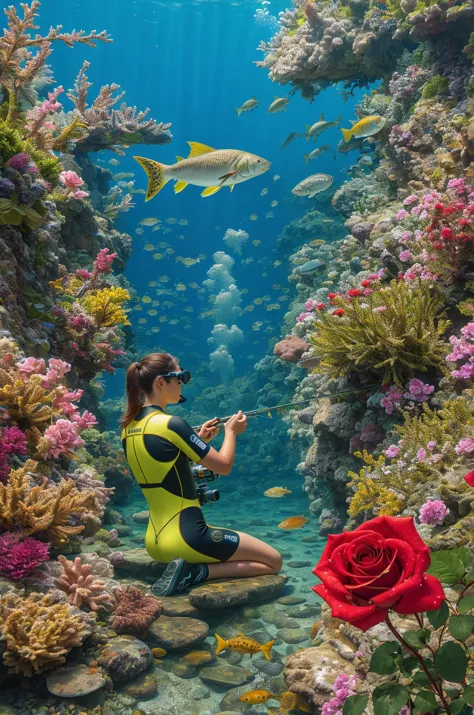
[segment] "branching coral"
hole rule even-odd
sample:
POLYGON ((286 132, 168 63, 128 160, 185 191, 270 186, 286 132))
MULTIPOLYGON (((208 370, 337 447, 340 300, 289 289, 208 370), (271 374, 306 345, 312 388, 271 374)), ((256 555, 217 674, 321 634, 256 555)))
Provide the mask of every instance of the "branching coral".
POLYGON ((445 345, 440 340, 450 323, 442 317, 443 307, 443 296, 421 281, 413 288, 400 281, 392 281, 389 286, 360 297, 335 296, 332 303, 338 306, 334 313, 319 312, 311 340, 314 346, 314 355, 321 358, 321 364, 314 369, 318 372, 325 372, 335 376, 349 375, 353 372, 381 371, 384 382, 395 382, 402 385, 416 371, 424 371, 434 367, 444 373, 446 369, 444 362, 445 345))
POLYGON ((85 527, 79 523, 81 518, 89 514, 102 515, 102 507, 94 492, 89 490, 79 491, 73 480, 63 480, 59 484, 35 483, 35 478, 38 468, 38 463, 32 460, 27 460, 24 466, 11 472, 7 485, 0 484, 0 527, 9 531, 15 530, 22 538, 34 534, 44 534, 47 540, 57 547, 67 542, 71 536, 81 533, 85 527))
POLYGON ((80 646, 91 631, 90 621, 85 614, 81 615, 67 603, 56 603, 53 594, 42 595, 34 593, 25 598, 10 593, 0 598, 0 639, 4 644, 3 660, 10 672, 30 677, 34 674, 39 674, 57 667, 65 662, 65 657, 73 647, 80 646))
POLYGON ((108 148, 121 155, 125 153, 121 147, 133 145, 138 143, 151 144, 163 144, 171 141, 171 135, 169 131, 170 124, 157 123, 154 119, 146 119, 149 109, 138 111, 136 107, 129 107, 123 102, 118 110, 113 108, 123 97, 125 92, 116 93, 121 87, 116 84, 106 85, 101 88, 97 97, 89 107, 87 100, 87 95, 92 83, 88 81, 86 72, 90 65, 89 61, 85 61, 76 79, 74 90, 70 90, 67 95, 74 105, 76 114, 80 121, 88 130, 87 135, 79 139, 76 143, 76 151, 83 152, 98 151, 108 148))
POLYGON ((151 624, 158 617, 162 610, 163 606, 162 602, 151 596, 144 595, 140 589, 134 586, 128 586, 117 589, 114 593, 116 603, 111 623, 114 630, 119 633, 134 634, 145 631, 151 624))
POLYGON ((94 320, 97 330, 108 327, 114 327, 119 324, 130 325, 127 316, 122 307, 125 302, 130 300, 130 296, 127 290, 117 287, 112 287, 90 292, 81 302, 86 311, 94 320))
POLYGON ((106 610, 112 608, 112 601, 110 595, 104 592, 104 582, 91 573, 92 569, 92 564, 83 564, 80 557, 76 557, 73 563, 69 561, 62 555, 58 555, 58 560, 61 564, 63 568, 63 573, 59 578, 55 579, 55 585, 61 590, 68 594, 69 603, 74 606, 79 607, 86 605, 95 612, 102 608, 106 610))

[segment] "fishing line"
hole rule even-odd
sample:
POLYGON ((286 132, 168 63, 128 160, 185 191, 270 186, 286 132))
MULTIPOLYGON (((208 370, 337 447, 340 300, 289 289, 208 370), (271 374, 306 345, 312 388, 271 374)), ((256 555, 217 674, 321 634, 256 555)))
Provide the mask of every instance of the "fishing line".
MULTIPOLYGON (((282 404, 270 407, 266 407, 248 411, 249 412, 242 412, 248 417, 254 417, 266 413, 270 418, 272 410, 279 410, 293 407, 298 407, 303 404, 316 401, 324 397, 330 397, 347 394, 360 392, 364 392, 375 387, 380 387, 380 385, 372 384, 364 387, 332 393, 327 393, 307 399, 282 404)), ((217 419, 216 426, 230 419, 231 415, 217 419)), ((193 426, 193 430, 198 430, 203 425, 193 426)))

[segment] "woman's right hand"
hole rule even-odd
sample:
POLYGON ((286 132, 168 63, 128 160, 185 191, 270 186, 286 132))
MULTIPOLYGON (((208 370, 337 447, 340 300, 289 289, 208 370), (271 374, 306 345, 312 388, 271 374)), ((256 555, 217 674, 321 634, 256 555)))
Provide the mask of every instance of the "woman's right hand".
POLYGON ((225 432, 231 431, 236 435, 243 433, 247 427, 247 416, 243 414, 241 410, 240 410, 225 422, 224 426, 225 432))

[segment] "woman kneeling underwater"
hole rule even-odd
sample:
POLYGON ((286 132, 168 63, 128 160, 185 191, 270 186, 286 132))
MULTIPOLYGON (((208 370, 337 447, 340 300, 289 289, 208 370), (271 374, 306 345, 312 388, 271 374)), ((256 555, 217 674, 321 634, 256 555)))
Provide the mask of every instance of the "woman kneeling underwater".
POLYGON ((176 358, 167 353, 153 353, 129 366, 126 376, 127 409, 122 421, 122 442, 127 460, 149 506, 149 520, 145 538, 145 546, 152 559, 169 564, 152 588, 154 595, 168 596, 206 580, 243 577, 280 573, 282 562, 280 554, 265 542, 244 533, 206 524, 197 495, 195 482, 189 459, 220 475, 228 475, 231 471, 235 456, 236 436, 244 432, 247 425, 247 418, 240 410, 224 424, 225 436, 221 449, 217 451, 207 443, 218 434, 217 418, 206 421, 197 434, 182 417, 164 413, 167 405, 186 401, 181 395, 181 384, 187 384, 191 378, 189 371, 181 369, 176 358))

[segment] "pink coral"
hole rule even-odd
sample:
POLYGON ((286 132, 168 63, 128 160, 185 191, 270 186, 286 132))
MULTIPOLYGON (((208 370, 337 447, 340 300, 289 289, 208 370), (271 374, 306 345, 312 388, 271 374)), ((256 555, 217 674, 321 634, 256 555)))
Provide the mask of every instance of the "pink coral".
POLYGON ((302 354, 308 350, 309 346, 304 340, 294 335, 288 335, 274 346, 274 354, 282 360, 296 363, 301 358, 302 354))
POLYGON ((420 508, 419 517, 421 523, 432 526, 438 525, 442 525, 447 515, 449 514, 449 510, 442 500, 429 500, 420 508))
POLYGON ((116 604, 113 616, 111 620, 111 624, 114 630, 119 633, 134 634, 139 633, 147 629, 151 624, 160 614, 163 608, 162 602, 151 596, 144 595, 140 589, 134 586, 127 586, 116 590, 114 594, 116 604))
POLYGON ((102 248, 99 252, 94 263, 94 268, 97 273, 107 274, 111 272, 111 267, 114 260, 117 256, 117 253, 109 254, 109 248, 102 248))
POLYGON ((46 364, 44 359, 38 359, 34 357, 28 357, 19 362, 16 363, 16 367, 18 368, 21 375, 27 377, 33 374, 44 374, 46 370, 46 364))
POLYGON ((80 557, 76 557, 74 562, 70 562, 63 555, 59 555, 58 560, 63 567, 64 571, 61 577, 55 579, 55 586, 69 595, 69 603, 74 606, 79 607, 86 604, 92 611, 97 612, 100 608, 109 609, 113 606, 111 596, 104 592, 104 582, 98 579, 91 573, 92 569, 92 564, 83 564, 80 557))
POLYGON ((70 170, 61 172, 59 176, 59 181, 68 189, 74 190, 78 188, 84 184, 83 179, 75 172, 70 170))
POLYGON ((78 435, 80 428, 78 424, 65 419, 58 419, 55 423, 49 426, 45 431, 44 436, 50 443, 50 447, 45 455, 48 458, 56 458, 62 455, 69 455, 85 443, 78 435))
POLYGON ((16 454, 19 455, 23 455, 27 454, 27 439, 25 434, 16 426, 6 427, 1 434, 0 441, 0 482, 6 483, 10 472, 10 467, 7 461, 7 456, 16 454))
POLYGON ((29 537, 21 541, 18 536, 13 533, 6 533, 0 536, 0 575, 15 580, 19 580, 26 574, 40 564, 49 560, 49 545, 39 541, 35 538, 29 537))
POLYGON ((96 417, 89 411, 85 410, 82 415, 76 412, 71 416, 71 420, 76 424, 82 429, 90 429, 95 426, 98 422, 96 417))
POLYGON ((336 677, 333 687, 334 697, 329 701, 323 704, 321 711, 321 715, 339 715, 342 711, 345 701, 351 696, 355 694, 355 688, 358 681, 358 676, 350 676, 346 673, 342 673, 336 677))

